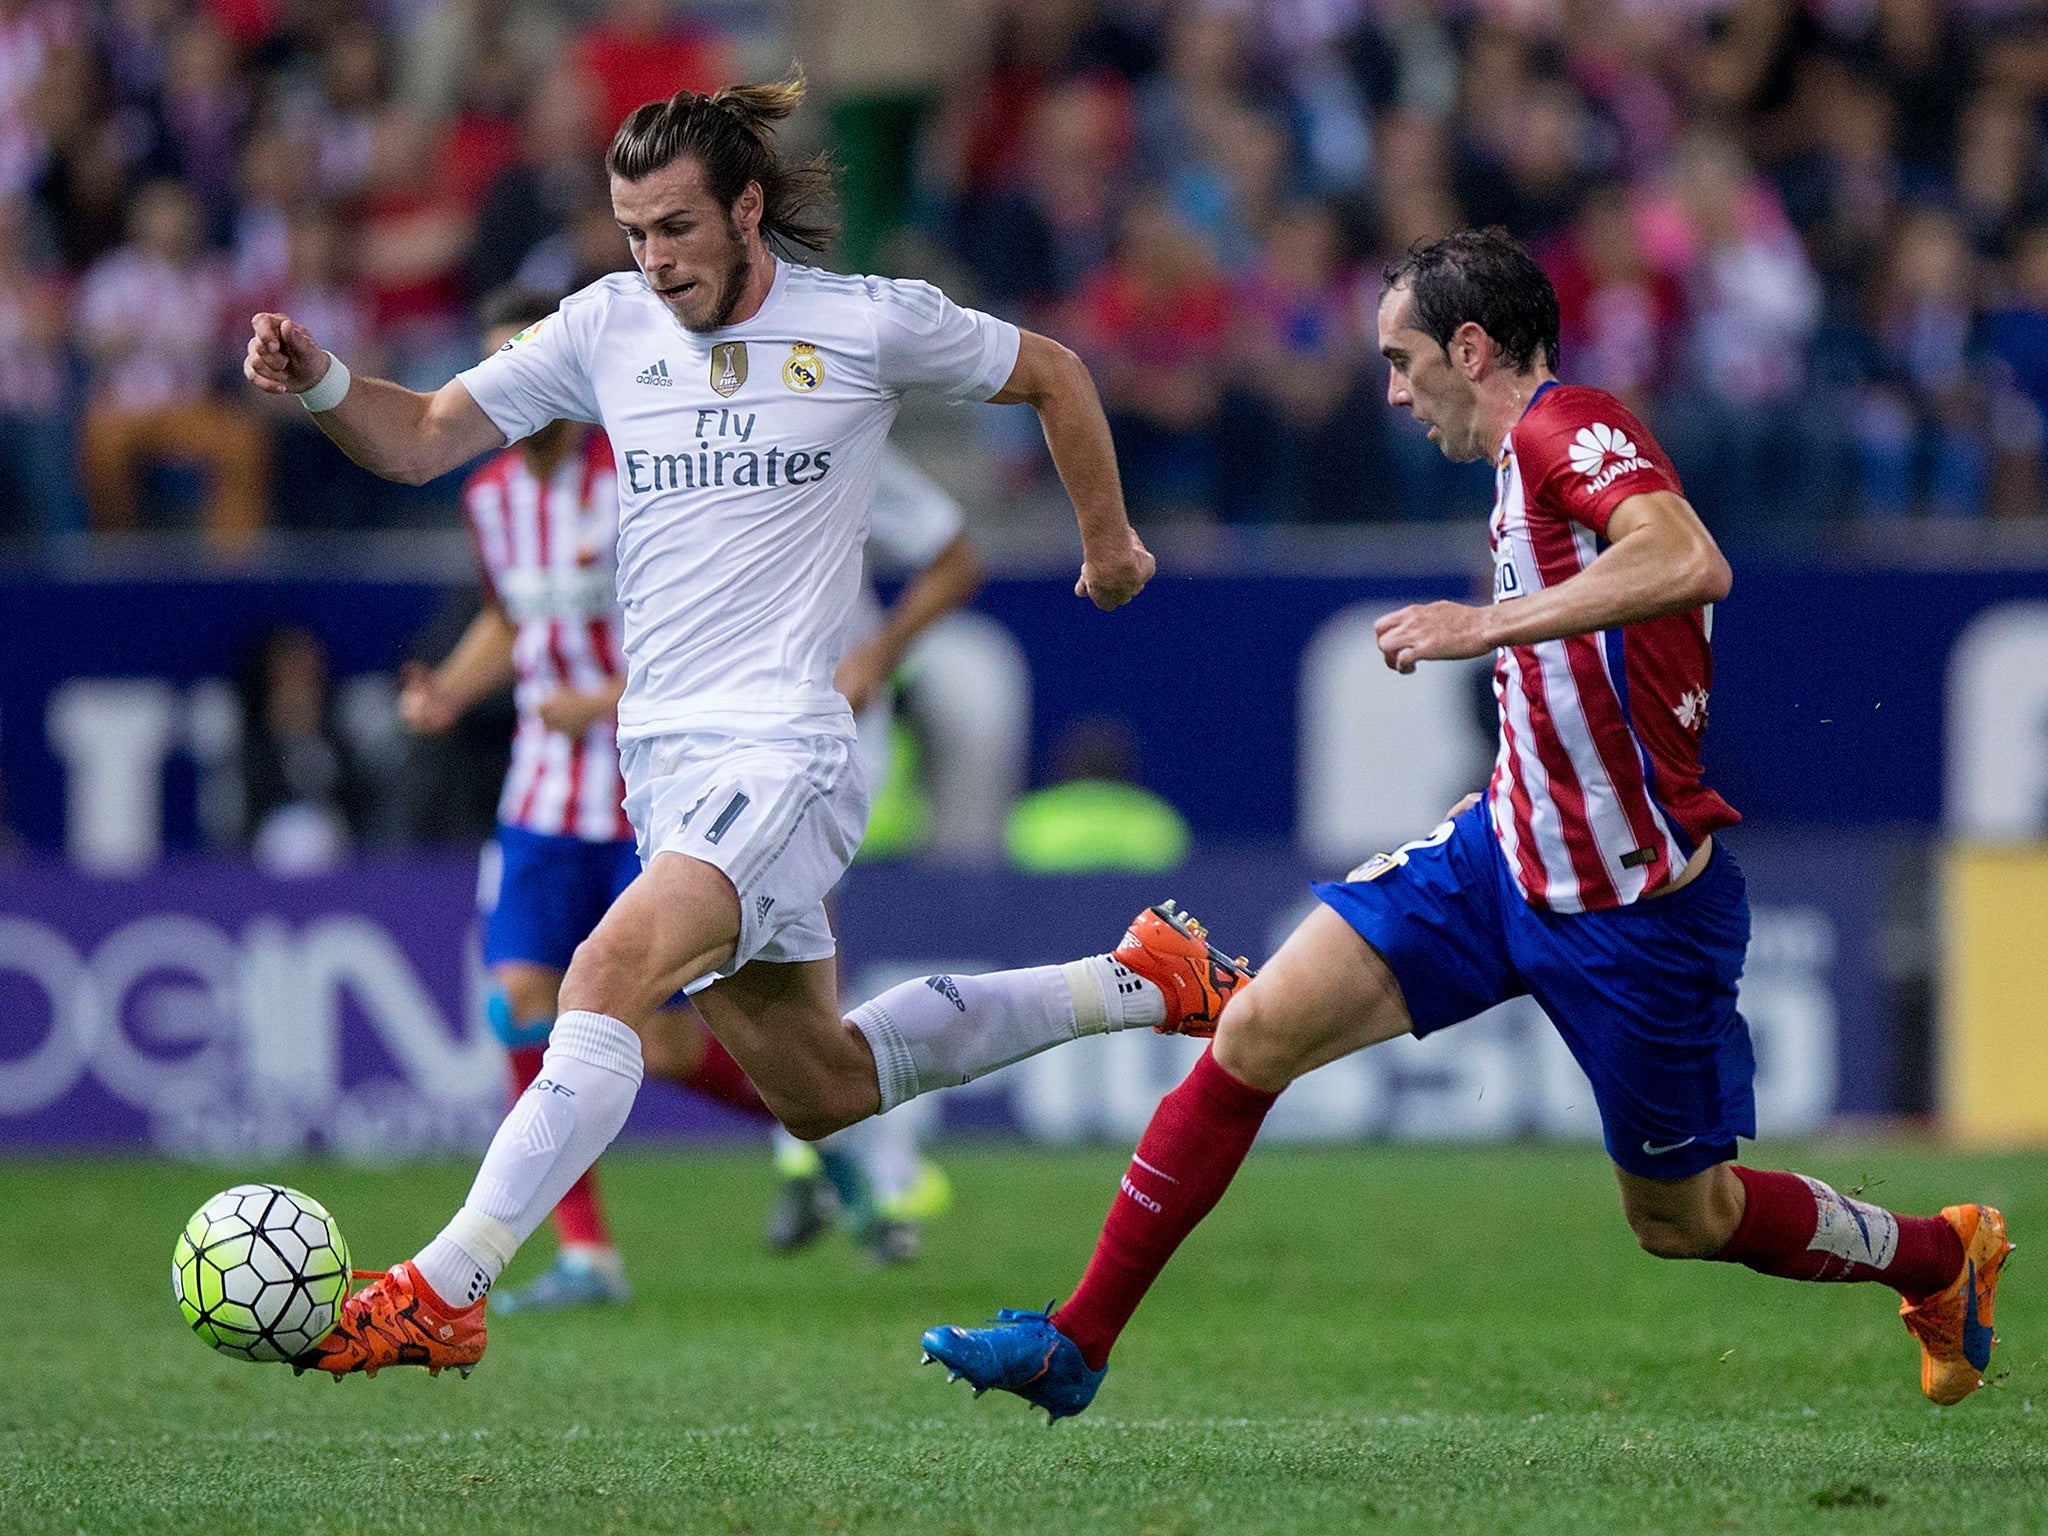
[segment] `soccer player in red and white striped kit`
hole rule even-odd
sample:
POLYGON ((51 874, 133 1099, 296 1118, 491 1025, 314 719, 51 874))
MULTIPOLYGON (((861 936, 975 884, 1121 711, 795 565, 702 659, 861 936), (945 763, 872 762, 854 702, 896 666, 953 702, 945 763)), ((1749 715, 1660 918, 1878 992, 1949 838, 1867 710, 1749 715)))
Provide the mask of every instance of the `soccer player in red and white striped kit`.
MULTIPOLYGON (((1702 779, 1699 750, 1711 687, 1711 605, 1729 592, 1731 571, 1649 431, 1611 394, 1558 383, 1558 300, 1542 270, 1503 230, 1465 231, 1419 247, 1389 271, 1377 318, 1392 407, 1408 410, 1449 459, 1495 465, 1493 602, 1417 604, 1381 618, 1376 633, 1387 665, 1405 674, 1424 661, 1494 656, 1501 743, 1491 781, 1430 834, 1316 889, 1321 902, 1256 977, 1214 953, 1193 1012, 1219 1018, 1212 1047, 1160 1105, 1138 1146, 1079 1289, 1049 1314, 1006 1310, 993 1327, 928 1329, 924 1349, 977 1387, 1013 1390, 1058 1419, 1091 1402, 1117 1338, 1177 1246, 1222 1196, 1277 1095, 1305 1072, 1384 1039, 1434 1032, 1524 993, 1542 1005, 1592 1083, 1626 1218, 1644 1249, 1661 1257, 1721 1260, 1797 1281, 1874 1281, 1900 1292, 1903 1321, 1921 1344, 1923 1392, 1951 1404, 1978 1388, 1990 1358, 1993 1291, 2009 1245, 1999 1211, 1968 1203, 1925 1217, 1897 1215, 1800 1175, 1737 1165, 1737 1138, 1755 1136, 1752 1046, 1736 1000, 1750 920, 1741 869, 1716 836, 1740 818, 1702 779)), ((1172 994, 1173 972, 1137 930, 1115 957, 1172 994)))

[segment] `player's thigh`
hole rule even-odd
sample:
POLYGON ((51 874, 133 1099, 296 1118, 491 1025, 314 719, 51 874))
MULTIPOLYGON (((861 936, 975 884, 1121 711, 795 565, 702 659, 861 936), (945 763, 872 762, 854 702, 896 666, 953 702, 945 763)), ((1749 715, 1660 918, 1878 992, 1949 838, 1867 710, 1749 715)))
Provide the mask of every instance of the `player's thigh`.
POLYGON ((1318 906, 1224 1013, 1216 1052, 1219 1063, 1253 1085, 1275 1091, 1316 1066, 1404 1033, 1424 1034, 1470 1017, 1523 990, 1502 945, 1500 857, 1483 806, 1474 806, 1399 849, 1366 862, 1341 881, 1317 883, 1318 906))
POLYGON ((1343 918, 1327 906, 1318 905, 1224 1012, 1214 1044, 1215 1059, 1235 1076, 1255 1087, 1276 1092, 1307 1072, 1352 1052, 1410 1032, 1412 1025, 1401 990, 1384 958, 1343 918))
POLYGON ((680 991, 730 960, 740 933, 739 899, 730 879, 719 869, 683 854, 661 853, 619 897, 576 951, 562 989, 563 1008, 595 1010, 636 1025, 680 991))
POLYGON ((1620 1169, 1642 1180, 1643 1200, 1655 1199, 1657 1186, 1676 1186, 1735 1158, 1738 1139, 1755 1136, 1754 1052, 1738 1007, 1738 985, 1750 921, 1739 868, 1720 848, 1703 874, 1682 890, 1616 910, 1528 917, 1511 936, 1512 950, 1529 987, 1587 1076, 1598 1107, 1609 1157, 1620 1169))
POLYGON ((692 996, 707 1025, 747 1074, 777 1117, 798 1135, 820 1136, 873 1112, 880 1102, 874 1059, 863 1038, 839 1014, 836 956, 793 962, 754 961, 692 996))

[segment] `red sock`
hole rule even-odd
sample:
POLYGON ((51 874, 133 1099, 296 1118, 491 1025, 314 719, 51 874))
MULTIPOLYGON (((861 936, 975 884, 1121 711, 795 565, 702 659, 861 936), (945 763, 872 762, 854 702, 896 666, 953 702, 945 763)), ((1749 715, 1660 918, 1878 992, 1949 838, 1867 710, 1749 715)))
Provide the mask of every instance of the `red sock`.
POLYGON ((1946 1288, 1963 1269, 1964 1256, 1960 1239, 1945 1218, 1902 1216, 1842 1195, 1816 1180, 1792 1173, 1760 1171, 1737 1165, 1734 1170, 1746 1188, 1746 1205, 1740 1224, 1716 1260, 1741 1263, 1764 1274, 1799 1280, 1841 1282, 1879 1281, 1915 1301, 1946 1288))
POLYGON ((1161 1101, 1139 1144, 1079 1288, 1052 1320, 1078 1346, 1090 1369, 1102 1369, 1116 1341, 1145 1294, 1183 1240, 1218 1202, 1249 1150, 1264 1118, 1277 1096, 1255 1089, 1231 1076, 1206 1050, 1186 1079, 1161 1101))
POLYGON ((704 1055, 698 1067, 683 1081, 683 1085, 716 1101, 762 1119, 774 1119, 755 1086, 727 1050, 706 1029, 703 1033, 704 1055))
MULTIPOLYGON (((612 1239, 598 1198, 594 1167, 585 1172, 563 1196, 552 1213, 559 1240, 564 1245, 611 1247, 612 1239)), ((512 1049, 508 1054, 514 1099, 524 1092, 540 1073, 545 1046, 531 1045, 512 1049)))

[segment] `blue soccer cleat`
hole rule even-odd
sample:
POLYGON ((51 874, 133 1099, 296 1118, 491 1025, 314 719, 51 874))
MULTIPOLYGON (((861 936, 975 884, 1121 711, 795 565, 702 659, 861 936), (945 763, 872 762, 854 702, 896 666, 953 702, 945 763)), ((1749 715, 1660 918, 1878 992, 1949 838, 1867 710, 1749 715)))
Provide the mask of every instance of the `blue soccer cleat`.
POLYGON ((1108 1369, 1090 1370, 1075 1343, 1052 1324, 1050 1302, 1045 1311, 1035 1312, 1003 1308, 988 1327, 969 1329, 949 1325, 930 1328, 922 1336, 924 1364, 936 1361, 947 1366, 950 1380, 967 1379, 977 1397, 994 1387, 1009 1391, 1048 1411, 1048 1424, 1080 1413, 1090 1405, 1108 1369))
POLYGON ((494 1316, 545 1313, 623 1305, 630 1300, 631 1289, 616 1256, 598 1258, 561 1251, 547 1269, 522 1288, 490 1295, 490 1310, 494 1316))

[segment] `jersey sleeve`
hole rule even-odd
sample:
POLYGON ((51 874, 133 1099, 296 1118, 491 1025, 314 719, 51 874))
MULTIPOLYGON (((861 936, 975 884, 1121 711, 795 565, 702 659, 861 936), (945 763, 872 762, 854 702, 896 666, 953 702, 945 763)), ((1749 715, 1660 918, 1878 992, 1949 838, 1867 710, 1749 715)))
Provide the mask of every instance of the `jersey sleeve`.
POLYGON ((1612 513, 1631 496, 1658 491, 1683 492, 1675 468, 1641 422, 1613 397, 1590 389, 1559 390, 1559 400, 1515 432, 1515 449, 1522 457, 1523 483, 1535 489, 1535 503, 1605 536, 1612 513))
POLYGON ((914 571, 927 567, 962 530, 962 512, 953 498, 893 445, 885 443, 870 514, 869 547, 882 566, 914 571))
POLYGON ((582 333, 587 327, 593 305, 565 306, 515 336, 502 349, 456 376, 508 440, 517 442, 559 418, 596 424, 599 415, 582 333))
POLYGON ((922 281, 867 278, 868 294, 874 305, 878 379, 892 394, 917 389, 933 391, 952 403, 983 402, 1000 391, 1014 369, 1021 339, 1017 327, 993 316, 955 304, 938 289, 922 281))

